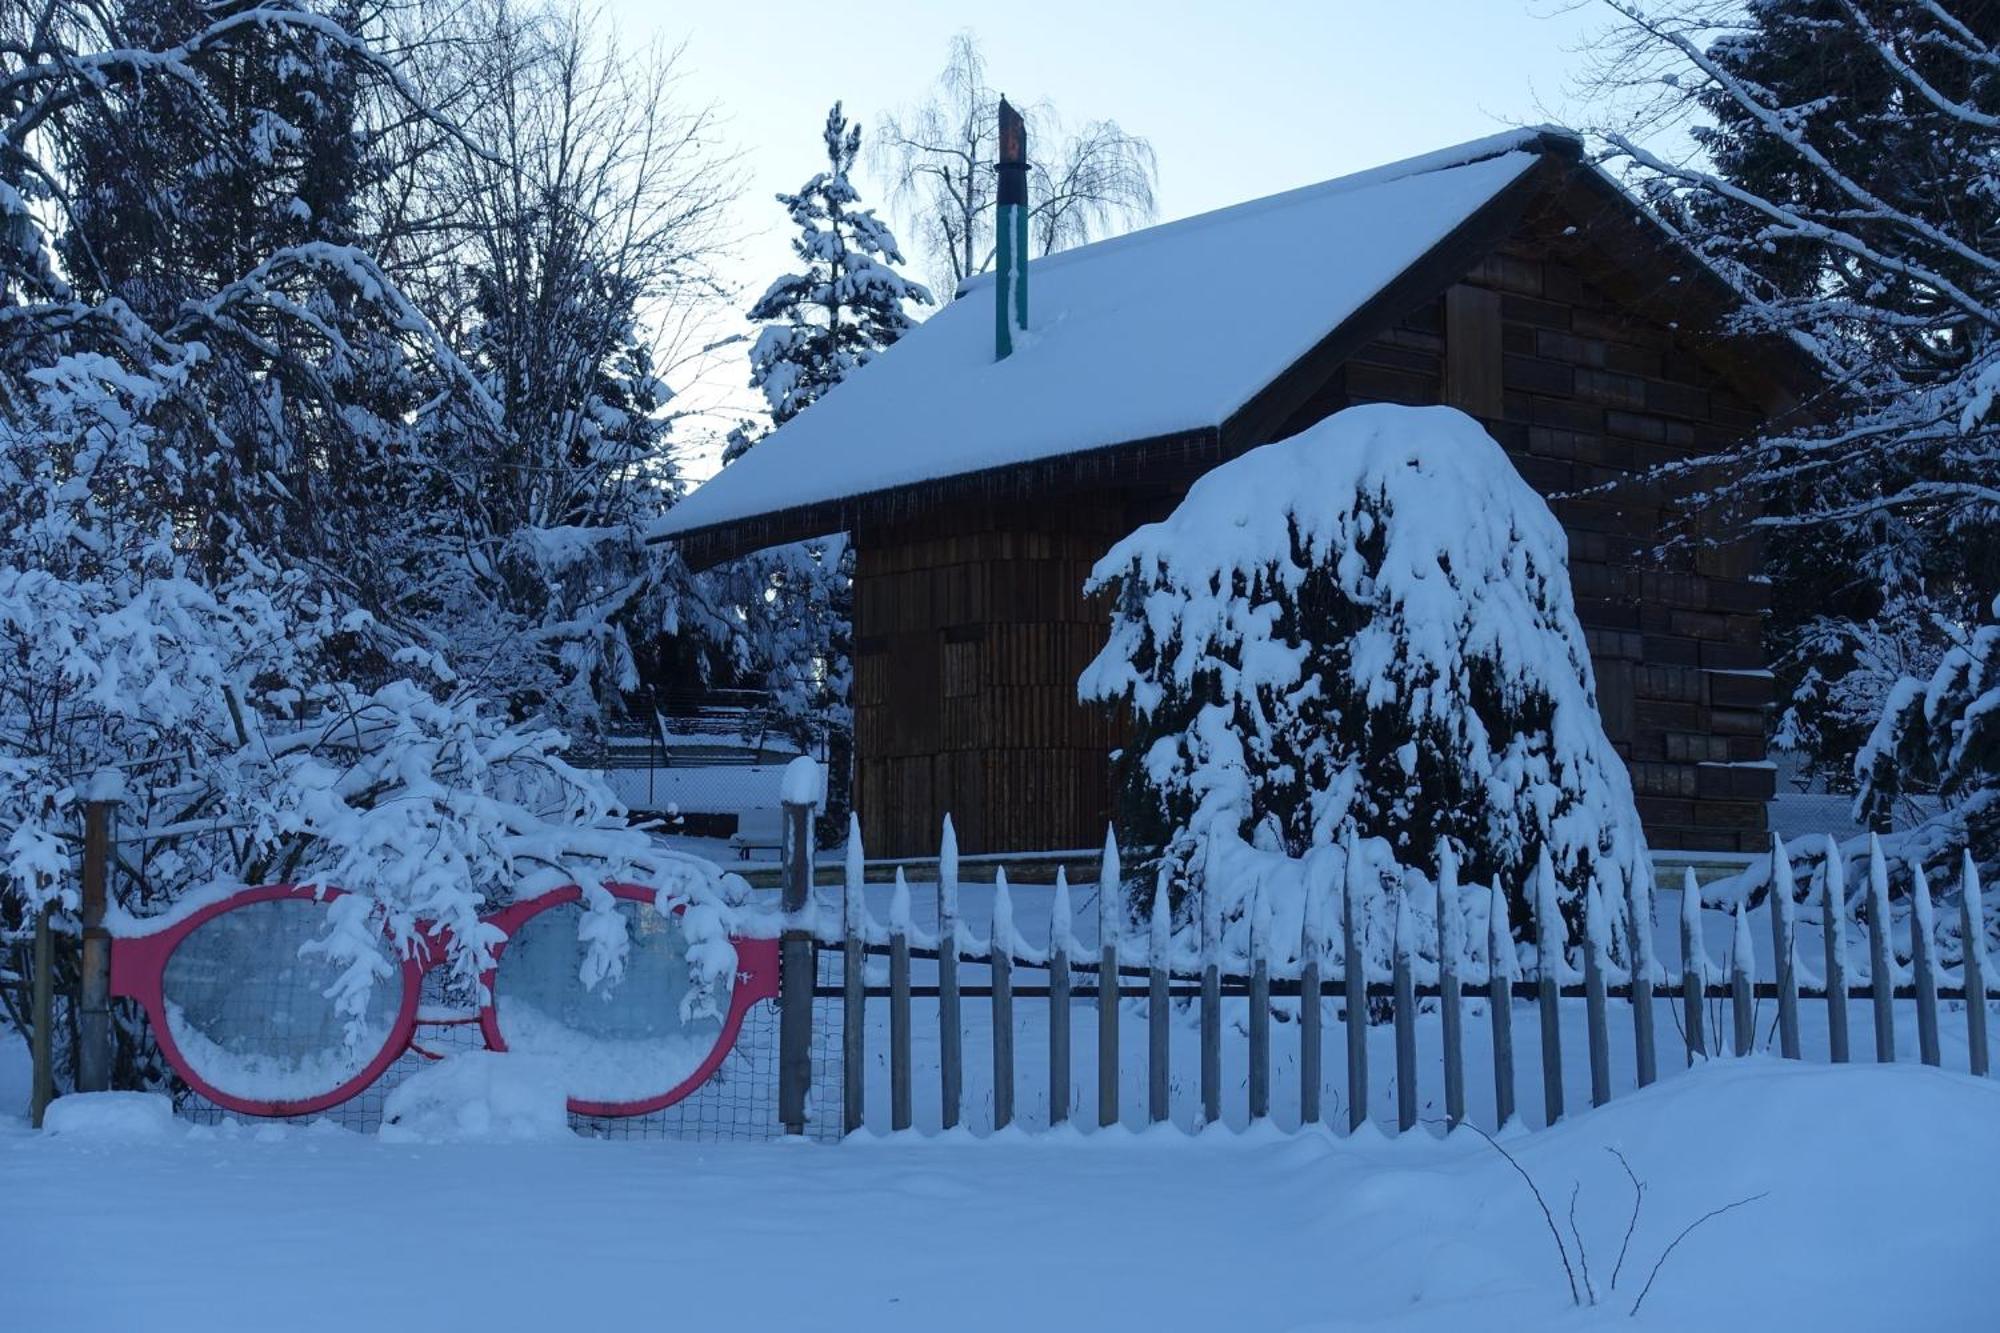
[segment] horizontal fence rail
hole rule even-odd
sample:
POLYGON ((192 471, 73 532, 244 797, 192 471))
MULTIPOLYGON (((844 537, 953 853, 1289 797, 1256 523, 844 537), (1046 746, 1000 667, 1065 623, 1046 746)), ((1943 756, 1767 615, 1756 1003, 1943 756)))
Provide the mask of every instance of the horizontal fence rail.
POLYGON ((1242 1107, 1251 1122, 1272 1118, 1274 1048, 1300 1075, 1285 1120, 1319 1123, 1327 1090, 1344 1093, 1351 1130, 1374 1118, 1368 1092, 1371 1064, 1383 1062, 1394 1086, 1393 1129, 1408 1132, 1424 1117, 1423 1069, 1441 1072, 1444 1129, 1467 1119, 1467 1011, 1487 1013, 1495 1122, 1517 1119, 1520 1084, 1532 1071, 1516 1068, 1515 1006, 1535 1006, 1543 1124, 1612 1099, 1618 1073, 1640 1088, 1656 1080, 1661 1006, 1686 1063, 1753 1052, 1763 1039, 1787 1060, 1805 1058, 1800 1016, 1809 1006, 1825 1014, 1824 1058, 1850 1060, 1848 1005, 1866 1003, 1876 1060, 1897 1060, 1897 1004, 1915 1005, 1918 1061, 1941 1065, 1940 1014, 1954 1005, 1964 1013, 1968 1069, 1988 1074, 1987 1007, 1991 977, 1978 879, 1968 857, 1959 891, 1960 968, 1941 965, 1936 913, 1920 868, 1914 875, 1905 948, 1898 950, 1883 856, 1874 848, 1858 932, 1838 856, 1828 856, 1815 882, 1826 979, 1809 974, 1798 949, 1800 900, 1784 844, 1775 840, 1762 905, 1732 907, 1727 954, 1718 964, 1703 943, 1703 898, 1690 869, 1683 885, 1678 958, 1655 959, 1650 885, 1636 883, 1609 895, 1595 882, 1584 898, 1579 945, 1566 944, 1553 872, 1544 861, 1533 884, 1530 962, 1524 969, 1499 886, 1459 888, 1447 863, 1431 921, 1397 895, 1387 969, 1379 975, 1366 964, 1355 872, 1322 903, 1308 903, 1297 942, 1274 940, 1263 891, 1248 895, 1238 948, 1224 956, 1222 923, 1203 892, 1177 942, 1163 877, 1138 921, 1130 918, 1116 844, 1107 840, 1098 876, 1098 943, 1088 949, 1073 936, 1070 884, 1057 872, 1044 946, 1022 938, 1004 865, 994 870, 992 930, 981 940, 965 926, 956 842, 947 820, 936 865, 937 936, 913 924, 910 887, 898 867, 887 923, 870 917, 859 821, 851 826, 838 913, 804 911, 816 955, 838 960, 839 983, 812 982, 812 997, 841 1003, 841 1126, 848 1134, 869 1125, 870 1004, 888 1005, 889 1128, 912 1127, 912 1090, 923 1075, 936 1079, 940 1127, 964 1123, 967 1035, 978 1037, 993 1061, 988 1095, 993 1129, 1017 1122, 1017 1094, 1046 1079, 1046 1126, 1065 1122, 1078 1095, 1072 1031, 1095 1015, 1097 1124, 1121 1124, 1121 1077, 1143 1073, 1144 1122, 1172 1120, 1180 1080, 1195 1094, 1195 1125, 1222 1119, 1224 1049, 1241 1071, 1242 1107), (1021 1001, 1047 1006, 1047 1070, 1016 1067, 1021 1001), (937 1070, 918 1070, 912 1037, 919 1002, 937 1016, 937 1070), (1328 1010, 1344 1032, 1346 1084, 1329 1090, 1323 1077, 1328 1010), (1488 908, 1485 948, 1471 949, 1461 914, 1474 895, 1488 908), (1142 1071, 1120 1042, 1120 1015, 1145 1023, 1142 1071), (1564 1067, 1579 1000, 1588 1073, 1564 1067), (1773 974, 1759 977, 1752 922, 1761 916, 1773 974), (1865 951, 1865 976, 1849 962, 1850 944, 1865 951), (1194 1053, 1173 1040, 1192 1023, 1194 1053), (912 977, 914 965, 936 970, 934 983, 912 977))

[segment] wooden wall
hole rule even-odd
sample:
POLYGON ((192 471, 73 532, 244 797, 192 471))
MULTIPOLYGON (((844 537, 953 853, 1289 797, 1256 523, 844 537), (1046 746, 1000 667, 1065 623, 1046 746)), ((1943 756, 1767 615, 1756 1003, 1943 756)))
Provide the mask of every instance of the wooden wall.
POLYGON ((963 851, 1090 848, 1102 842, 1110 787, 1111 718, 1077 703, 1075 682, 1105 640, 1108 609, 1081 591, 1094 562, 1127 530, 1126 502, 1116 496, 1096 502, 1024 506, 959 506, 930 518, 856 535, 855 702, 857 798, 871 855, 934 856, 942 816, 951 813, 963 851))
MULTIPOLYGON (((1630 766, 1647 835, 1658 849, 1761 850, 1775 773, 1762 762, 1771 680, 1763 671, 1762 622, 1769 600, 1749 544, 1705 541, 1727 530, 1720 513, 1695 514, 1662 484, 1632 480, 1654 465, 1726 447, 1756 426, 1758 414, 1670 329, 1643 321, 1584 277, 1589 265, 1557 222, 1532 222, 1443 295, 1421 306, 1346 362, 1272 437, 1284 437, 1351 403, 1453 403, 1485 422, 1530 483, 1552 500, 1571 537, 1571 574, 1580 617, 1589 638, 1607 732, 1630 766)), ((932 855, 939 819, 951 811, 966 852, 1081 848, 1099 842, 1111 802, 1112 720, 1075 702, 1075 680, 1105 639, 1108 611, 1080 594, 1094 560, 1139 522, 1163 512, 1174 496, 1125 490, 1022 506, 955 504, 915 520, 856 533, 856 680, 857 798, 873 854, 932 855)))

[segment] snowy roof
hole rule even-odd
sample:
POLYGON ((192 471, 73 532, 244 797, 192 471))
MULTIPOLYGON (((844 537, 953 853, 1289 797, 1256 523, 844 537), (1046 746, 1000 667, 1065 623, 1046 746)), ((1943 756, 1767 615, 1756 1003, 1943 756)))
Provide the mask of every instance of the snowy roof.
POLYGON ((1546 130, 1524 129, 1037 259, 1029 267, 1030 326, 1007 360, 995 361, 990 276, 973 280, 958 299, 674 506, 653 535, 680 535, 919 483, 1221 424, 1551 151, 1572 141, 1546 130))

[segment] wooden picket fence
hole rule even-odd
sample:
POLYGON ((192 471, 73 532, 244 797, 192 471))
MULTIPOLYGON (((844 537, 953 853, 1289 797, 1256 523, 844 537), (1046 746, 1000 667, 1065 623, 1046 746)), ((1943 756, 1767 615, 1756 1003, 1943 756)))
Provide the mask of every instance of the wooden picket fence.
MULTIPOLYGON (((1497 885, 1439 894, 1436 981, 1418 982, 1416 933, 1399 897, 1390 976, 1369 977, 1356 931, 1355 876, 1344 886, 1339 939, 1319 939, 1310 909, 1297 948, 1275 948, 1257 911, 1242 971, 1225 971, 1219 917, 1204 909, 1198 968, 1176 967, 1165 887, 1156 894, 1142 940, 1132 939, 1119 893, 1098 893, 1099 946, 1093 955, 1074 942, 1068 885, 1057 872, 1047 949, 1030 947, 1015 931, 1004 868, 996 876, 991 935, 984 947, 967 938, 960 919, 957 851, 947 821, 938 862, 938 926, 932 939, 912 925, 909 888, 898 869, 887 923, 869 919, 858 826, 848 845, 840 920, 821 923, 812 910, 809 844, 811 807, 789 807, 780 1034, 780 1118, 789 1133, 805 1132, 811 1075, 809 1047, 818 950, 839 953, 842 1132, 865 1125, 867 1003, 887 1000, 890 1127, 913 1126, 912 1016, 918 999, 938 1005, 941 1126, 955 1128, 963 1116, 965 1000, 990 1001, 993 1128, 1015 1122, 1015 1000, 1047 999, 1049 1125, 1070 1115, 1072 1006, 1094 1002, 1097 1044, 1097 1119, 1102 1126, 1120 1123, 1121 999, 1147 1000, 1147 1121, 1170 1119, 1170 1010, 1176 998, 1198 1001, 1200 1120, 1222 1118, 1222 998, 1247 998, 1247 1114, 1253 1122, 1271 1117, 1272 999, 1297 996, 1298 1118, 1306 1126, 1322 1120, 1323 1005, 1304 1001, 1333 994, 1343 999, 1349 1130, 1369 1119, 1369 1012, 1387 1007, 1393 1035, 1397 1133, 1413 1129, 1419 1119, 1418 1002, 1438 1001, 1446 1128, 1466 1120, 1465 1003, 1483 1000, 1490 1034, 1496 1117, 1501 1125, 1516 1117, 1514 1000, 1532 1000, 1539 1018, 1544 1121, 1553 1124, 1566 1111, 1560 1009, 1562 1000, 1584 1000, 1592 1107, 1612 1097, 1613 1001, 1625 1001, 1638 1087, 1654 1082, 1659 1071, 1654 1001, 1678 1001, 1686 1061, 1723 1053, 1724 1034, 1708 1031, 1707 1001, 1727 1005, 1729 1052, 1748 1055, 1755 1045, 1756 1004, 1775 999, 1777 1047, 1784 1058, 1801 1059, 1800 1011, 1807 1002, 1827 1005, 1827 1059, 1850 1060, 1848 1000, 1871 1001, 1876 1060, 1897 1059, 1893 1003, 1914 1000, 1921 1062, 1940 1065, 1939 1006, 1976 996, 1965 1008, 1971 1073, 1989 1074, 1983 916, 1977 875, 1967 857, 1959 901, 1963 960, 1955 985, 1940 964, 1934 905, 1920 869, 1914 874, 1909 984, 1896 981, 1886 868, 1876 847, 1869 877, 1866 935, 1870 984, 1849 983, 1846 893, 1837 857, 1825 866, 1823 899, 1840 907, 1824 914, 1824 985, 1800 984, 1793 878, 1782 843, 1774 843, 1767 911, 1777 976, 1757 979, 1749 913, 1737 906, 1728 963, 1716 970, 1700 940, 1700 898, 1690 870, 1683 894, 1678 977, 1667 977, 1650 955, 1651 909, 1639 885, 1614 907, 1588 894, 1580 982, 1564 979, 1566 961, 1551 880, 1541 883, 1534 976, 1518 976, 1506 900, 1497 885), (1489 894, 1490 978, 1466 984, 1460 902, 1464 893, 1489 894), (1611 911, 1622 911, 1640 965, 1620 968, 1607 953, 1611 911), (936 962, 935 986, 912 985, 912 960, 936 962), (866 983, 869 958, 887 958, 887 986, 866 983), (990 983, 967 987, 959 974, 967 965, 989 969, 990 983), (1016 980, 1022 968, 1045 976, 1033 985, 1016 980)), ((1099 887, 1121 884, 1117 845, 1107 840, 1099 887)))

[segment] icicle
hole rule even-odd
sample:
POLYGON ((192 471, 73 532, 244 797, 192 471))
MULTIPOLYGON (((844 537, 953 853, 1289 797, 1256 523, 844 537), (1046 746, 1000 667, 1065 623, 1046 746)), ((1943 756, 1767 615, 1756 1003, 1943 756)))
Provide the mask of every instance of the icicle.
POLYGON ((1539 855, 1535 875, 1535 918, 1539 977, 1562 979, 1564 929, 1557 897, 1557 881, 1547 849, 1545 844, 1539 855))
POLYGON ((1073 956, 1077 952, 1072 932, 1072 912, 1071 893, 1064 868, 1059 866, 1057 870, 1050 919, 1050 951, 1052 955, 1059 950, 1066 955, 1073 956))
POLYGON ((1457 899, 1459 890, 1457 878, 1458 868, 1454 851, 1448 841, 1440 840, 1438 854, 1439 875, 1437 888, 1440 960, 1441 969, 1449 962, 1450 970, 1462 976, 1465 962, 1463 924, 1457 899))
POLYGON ((1962 861, 1963 929, 1966 937, 1962 947, 1977 964, 1980 977, 1990 984, 1991 976, 1986 946, 1982 891, 1977 869, 1969 848, 1964 852, 1962 861))
POLYGON ((1497 878, 1491 882, 1489 906, 1488 972, 1489 980, 1496 975, 1510 982, 1518 978, 1519 968, 1510 922, 1508 900, 1497 878))
POLYGON ((1689 865, 1684 871, 1681 912, 1683 944, 1687 952, 1684 973, 1692 973, 1704 987, 1715 979, 1716 973, 1707 954, 1702 928, 1702 895, 1693 867, 1689 865))

